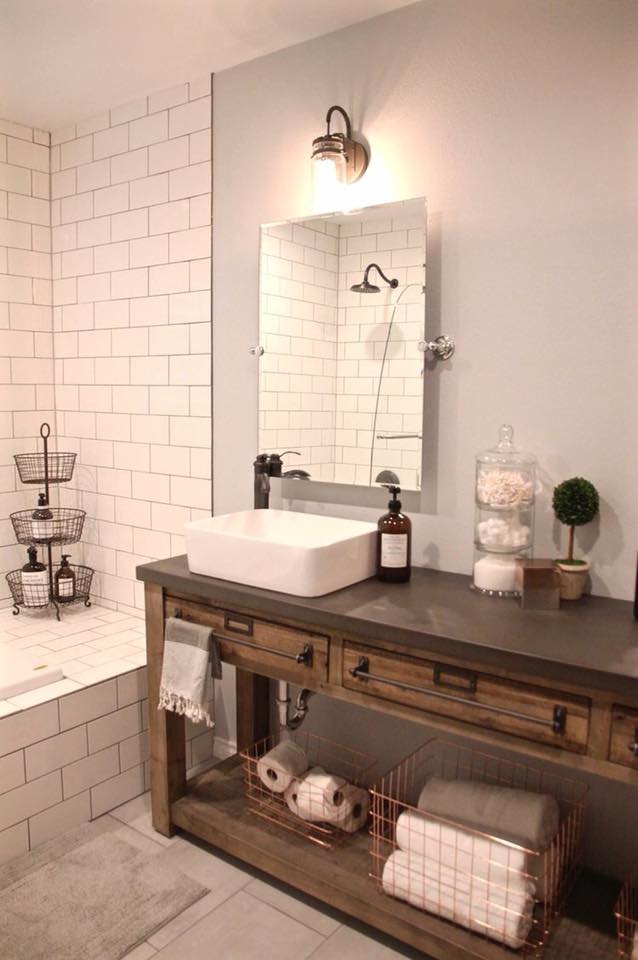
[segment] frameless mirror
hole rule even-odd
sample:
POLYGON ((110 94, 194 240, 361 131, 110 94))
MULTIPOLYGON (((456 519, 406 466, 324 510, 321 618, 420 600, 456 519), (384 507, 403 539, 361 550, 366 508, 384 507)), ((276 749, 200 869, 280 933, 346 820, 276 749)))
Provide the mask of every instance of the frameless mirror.
POLYGON ((420 490, 423 410, 426 232, 426 206, 423 198, 366 208, 349 214, 333 214, 261 226, 260 275, 259 404, 259 448, 261 452, 297 451, 284 458, 284 472, 308 480, 369 486, 397 481, 403 490, 420 490))

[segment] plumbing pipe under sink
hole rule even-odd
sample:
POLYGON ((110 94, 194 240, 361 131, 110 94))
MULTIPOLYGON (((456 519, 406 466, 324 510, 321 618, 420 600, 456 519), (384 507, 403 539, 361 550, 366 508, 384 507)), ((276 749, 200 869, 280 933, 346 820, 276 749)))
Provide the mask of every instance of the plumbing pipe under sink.
POLYGON ((278 715, 280 728, 282 732, 288 730, 296 730, 303 722, 308 712, 308 700, 314 695, 314 691, 303 688, 300 692, 297 698, 292 716, 289 716, 290 693, 289 684, 285 681, 278 681, 277 696, 278 715))

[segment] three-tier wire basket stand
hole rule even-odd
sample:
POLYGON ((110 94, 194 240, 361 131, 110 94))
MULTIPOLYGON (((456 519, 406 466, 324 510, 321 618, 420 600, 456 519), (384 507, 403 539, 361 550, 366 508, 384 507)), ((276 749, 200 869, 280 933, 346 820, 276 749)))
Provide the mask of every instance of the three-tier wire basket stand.
POLYGON ((50 485, 68 482, 72 479, 77 454, 69 452, 49 452, 48 445, 51 429, 49 423, 43 423, 39 429, 43 444, 43 452, 15 454, 14 458, 20 480, 24 484, 37 485, 43 488, 48 509, 52 515, 49 519, 41 520, 33 517, 33 509, 14 512, 10 516, 17 542, 25 546, 45 547, 47 555, 48 585, 29 585, 28 592, 22 589, 22 569, 13 570, 6 575, 13 601, 13 614, 18 615, 21 609, 41 609, 53 607, 60 621, 60 606, 82 601, 86 607, 91 606, 90 591, 94 571, 91 567, 75 564, 70 565, 75 575, 75 590, 72 597, 55 597, 52 546, 61 547, 79 542, 82 536, 86 512, 78 508, 50 507, 50 485))

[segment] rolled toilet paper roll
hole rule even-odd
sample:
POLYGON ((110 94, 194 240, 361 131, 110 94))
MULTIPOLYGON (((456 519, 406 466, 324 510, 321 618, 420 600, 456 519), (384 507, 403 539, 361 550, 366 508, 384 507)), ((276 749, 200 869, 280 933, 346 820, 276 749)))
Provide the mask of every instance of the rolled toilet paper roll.
POLYGON ((339 808, 339 817, 335 822, 335 826, 348 833, 355 833, 366 825, 370 809, 370 794, 366 789, 358 787, 352 784, 347 784, 343 789, 343 802, 339 808))
POLYGON ((295 778, 286 789, 284 796, 285 801, 290 811, 296 816, 300 816, 297 803, 297 800, 299 785, 302 781, 299 779, 295 778))
POLYGON ((296 788, 289 791, 287 800, 289 808, 301 818, 310 822, 323 822, 336 823, 344 814, 345 809, 341 809, 344 803, 344 789, 347 785, 346 779, 327 773, 322 767, 314 767, 297 783, 296 788))
POLYGON ((284 793, 293 781, 303 775, 308 768, 308 761, 305 751, 293 740, 283 740, 259 759, 257 763, 257 773, 262 783, 274 793, 284 793))

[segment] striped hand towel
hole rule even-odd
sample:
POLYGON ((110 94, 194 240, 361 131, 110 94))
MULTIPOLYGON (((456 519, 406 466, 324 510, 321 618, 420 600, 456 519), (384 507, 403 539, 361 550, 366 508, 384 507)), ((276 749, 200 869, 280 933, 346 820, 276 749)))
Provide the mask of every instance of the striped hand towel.
POLYGON ((218 645, 210 628, 189 622, 181 618, 167 618, 165 627, 164 650, 158 709, 166 709, 188 717, 196 723, 204 721, 209 728, 215 724, 210 715, 210 705, 214 696, 213 678, 221 679, 221 663, 218 645))

